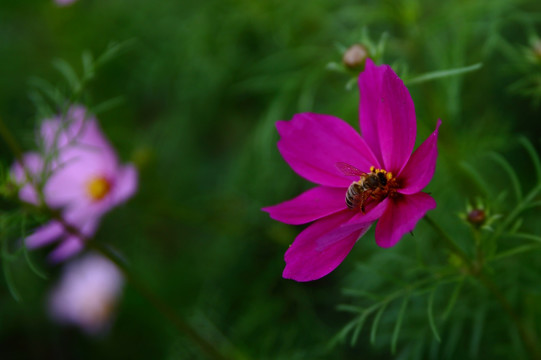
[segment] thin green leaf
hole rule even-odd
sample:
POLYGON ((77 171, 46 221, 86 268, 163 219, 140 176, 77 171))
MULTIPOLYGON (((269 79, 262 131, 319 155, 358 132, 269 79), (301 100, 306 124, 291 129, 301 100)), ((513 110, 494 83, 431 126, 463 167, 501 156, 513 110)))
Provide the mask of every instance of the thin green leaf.
POLYGON ((45 280, 48 278, 47 275, 34 264, 30 257, 28 250, 26 246, 26 218, 24 215, 21 220, 21 232, 22 246, 24 256, 27 263, 30 269, 39 277, 45 280))
POLYGON ((12 276, 10 267, 9 266, 8 261, 2 261, 2 265, 5 279, 9 291, 11 295, 17 302, 21 301, 21 298, 19 293, 15 287, 14 284, 12 276))
POLYGON ((62 59, 53 59, 53 66, 64 76, 70 87, 73 92, 78 92, 81 86, 81 82, 78 76, 69 63, 62 59))
POLYGON ((46 81, 40 78, 30 78, 29 82, 31 86, 42 92, 55 106, 59 106, 64 102, 64 98, 60 91, 55 87, 46 81))
POLYGON ((479 347, 480 343, 484 329, 486 310, 485 308, 482 308, 476 311, 473 319, 472 330, 472 335, 470 339, 470 357, 474 359, 478 359, 479 347))
POLYGON ((448 317, 453 309, 455 305, 459 295, 464 282, 464 277, 462 277, 455 287, 452 294, 448 304, 447 305, 441 318, 445 321, 448 317))
POLYGON ((405 81, 406 86, 407 85, 417 84, 436 79, 459 75, 470 72, 480 69, 483 65, 481 62, 476 64, 459 68, 430 72, 405 81))
POLYGON ((2 267, 6 283, 9 291, 12 296, 17 302, 21 301, 21 297, 14 284, 12 276, 11 269, 9 265, 10 261, 7 259, 11 257, 8 248, 7 240, 4 233, 5 231, 5 221, 2 221, 1 227, 2 235, 0 239, 2 243, 1 245, 2 261, 2 267))
POLYGON ((357 320, 357 324, 354 329, 350 343, 351 346, 354 346, 363 327, 367 317, 369 313, 365 311, 357 320))
POLYGON ((104 53, 95 61, 95 67, 101 66, 119 55, 126 50, 135 43, 135 39, 130 39, 119 43, 111 42, 108 46, 104 53))
POLYGON ((501 166, 505 171, 508 175, 511 181, 516 198, 519 203, 522 199, 522 191, 518 177, 513 169, 507 160, 497 153, 492 152, 489 156, 501 166))
POLYGON ((88 80, 89 79, 93 78, 95 73, 94 62, 92 54, 88 51, 84 51, 82 54, 82 60, 84 79, 88 80))
POLYGON ((347 335, 357 324, 357 319, 350 322, 346 325, 331 339, 329 343, 329 347, 334 347, 338 342, 342 343, 347 335))
POLYGON ((121 96, 104 101, 97 105, 92 107, 92 112, 97 115, 110 110, 124 103, 125 99, 121 96))
POLYGON ((530 240, 538 242, 541 242, 541 236, 532 234, 520 233, 513 233, 511 234, 507 233, 509 234, 504 234, 505 237, 516 238, 521 239, 530 240))
POLYGON ((381 57, 382 57, 385 50, 385 49, 389 36, 387 32, 384 32, 380 37, 380 38, 376 47, 376 53, 375 55, 378 61, 381 57))
POLYGON ((433 311, 433 306, 434 298, 437 287, 435 287, 431 292, 429 296, 428 301, 427 311, 430 327, 434 335, 437 342, 441 342, 441 338, 440 337, 434 320, 433 311))
POLYGON ((457 345, 459 341, 463 336, 462 328, 463 324, 461 320, 450 323, 451 329, 446 333, 445 344, 443 350, 443 359, 453 359, 455 354, 456 354, 457 350, 460 351, 460 349, 457 345))
POLYGON ((509 230, 509 234, 510 232, 511 234, 517 232, 519 230, 523 223, 523 218, 518 218, 515 222, 511 227, 509 230))
POLYGON ((501 252, 495 255, 491 260, 491 261, 495 261, 499 260, 519 254, 526 252, 533 251, 541 249, 541 245, 539 244, 526 244, 528 245, 523 245, 516 247, 513 248, 509 250, 501 252))
POLYGON ((531 143, 528 139, 524 137, 520 137, 519 140, 520 144, 524 146, 525 150, 526 149, 530 156, 534 165, 535 170, 538 183, 541 183, 541 161, 536 151, 531 143))
POLYGON ((362 298, 367 298, 371 300, 377 301, 380 300, 381 296, 379 296, 370 292, 364 290, 358 289, 349 289, 347 288, 342 290, 342 293, 345 295, 357 297, 362 298))
POLYGON ((396 347, 398 338, 401 328, 403 318, 405 314, 405 312, 409 298, 409 296, 408 296, 406 297, 405 297, 402 303, 396 323, 393 331, 391 343, 391 352, 393 355, 396 354, 396 347))
POLYGON ((362 308, 357 306, 344 304, 341 304, 337 306, 337 310, 340 311, 350 312, 355 313, 361 313, 365 310, 362 308))
POLYGON ((541 205, 541 201, 535 201, 537 202, 532 202, 526 206, 524 207, 527 208, 531 208, 540 207, 541 205))
POLYGON ((472 184, 476 185, 477 190, 483 193, 487 198, 490 195, 488 189, 490 189, 489 185, 484 179, 484 178, 481 174, 475 167, 470 164, 466 162, 460 162, 459 165, 465 175, 467 175, 470 179, 472 184))
POLYGON ((345 87, 347 91, 351 91, 354 87, 357 81, 357 78, 355 77, 352 78, 348 80, 350 81, 347 82, 345 87))
POLYGON ((380 320, 388 304, 389 303, 384 303, 379 309, 375 316, 374 320, 372 324, 370 335, 370 341, 372 345, 374 345, 376 340, 376 335, 380 320))

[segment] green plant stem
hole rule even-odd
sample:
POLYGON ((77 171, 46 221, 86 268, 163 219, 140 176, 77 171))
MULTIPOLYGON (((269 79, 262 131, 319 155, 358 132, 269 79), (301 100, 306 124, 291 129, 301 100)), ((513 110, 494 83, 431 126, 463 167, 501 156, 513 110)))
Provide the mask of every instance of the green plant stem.
POLYGON ((534 335, 526 327, 496 284, 488 277, 484 273, 481 268, 482 264, 472 263, 468 256, 440 226, 429 217, 425 216, 424 218, 430 225, 441 237, 444 241, 447 247, 464 261, 468 268, 468 273, 477 278, 480 282, 496 299, 515 325, 524 344, 529 352, 532 359, 537 360, 541 360, 541 351, 534 335))
POLYGON ((441 237, 447 247, 465 263, 470 271, 473 269, 473 265, 470 259, 467 255, 454 241, 437 223, 432 220, 429 216, 425 215, 424 219, 441 237))

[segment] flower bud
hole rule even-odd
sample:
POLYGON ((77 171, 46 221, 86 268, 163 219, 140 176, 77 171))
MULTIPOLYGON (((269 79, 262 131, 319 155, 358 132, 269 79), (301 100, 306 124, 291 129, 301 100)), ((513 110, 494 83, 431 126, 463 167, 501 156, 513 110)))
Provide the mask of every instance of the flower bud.
POLYGON ((345 66, 349 69, 354 70, 359 70, 363 68, 365 64, 365 62, 369 55, 366 47, 360 44, 354 44, 346 50, 343 56, 343 62, 345 66))
POLYGON ((486 214, 484 210, 482 209, 472 209, 467 215, 467 221, 473 225, 477 227, 482 226, 486 220, 486 214))

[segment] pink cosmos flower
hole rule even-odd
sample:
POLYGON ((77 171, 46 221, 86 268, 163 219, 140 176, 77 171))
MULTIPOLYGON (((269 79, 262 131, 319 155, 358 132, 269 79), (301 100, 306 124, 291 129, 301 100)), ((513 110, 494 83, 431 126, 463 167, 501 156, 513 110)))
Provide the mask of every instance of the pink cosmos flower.
POLYGON ((54 287, 49 296, 48 309, 53 320, 59 323, 79 326, 82 330, 91 335, 96 335, 107 330, 111 323, 112 316, 124 283, 124 278, 118 268, 111 262, 105 258, 96 254, 90 254, 66 265, 59 283, 54 287))
POLYGON ((413 230, 416 224, 428 210, 436 208, 436 203, 431 196, 421 191, 431 180, 436 167, 438 129, 442 121, 437 122, 436 129, 412 154, 416 136, 416 121, 413 102, 407 89, 401 80, 388 65, 376 66, 368 59, 364 70, 359 77, 360 101, 360 127, 362 136, 347 123, 333 116, 308 113, 296 114, 291 121, 280 121, 276 124, 280 137, 278 148, 281 154, 294 171, 303 177, 319 185, 286 202, 263 209, 275 220, 294 225, 314 222, 299 234, 285 254, 286 265, 282 277, 300 281, 311 281, 325 276, 337 267, 351 250, 358 239, 365 234, 373 222, 378 221, 375 231, 375 242, 382 247, 394 247, 404 234, 413 230))
POLYGON ((62 210, 62 221, 54 220, 39 228, 32 234, 26 238, 26 244, 30 249, 46 245, 60 238, 61 243, 50 255, 51 260, 60 261, 80 251, 84 246, 82 237, 87 238, 92 237, 97 229, 101 216, 133 195, 137 187, 137 173, 133 165, 120 165, 113 149, 102 133, 95 117, 88 115, 85 108, 81 106, 72 106, 64 117, 58 117, 44 121, 41 127, 40 136, 44 151, 43 155, 33 152, 25 154, 23 158, 24 168, 17 162, 12 169, 13 179, 20 185, 19 196, 21 200, 36 205, 41 204, 41 197, 48 207, 62 210), (81 236, 69 231, 69 227, 76 228, 81 236))

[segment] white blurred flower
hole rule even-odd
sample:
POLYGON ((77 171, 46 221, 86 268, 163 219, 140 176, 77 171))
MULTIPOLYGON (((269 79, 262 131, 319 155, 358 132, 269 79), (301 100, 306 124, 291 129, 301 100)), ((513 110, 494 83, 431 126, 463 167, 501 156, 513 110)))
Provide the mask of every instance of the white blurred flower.
POLYGON ((96 254, 90 254, 66 265, 59 283, 51 292, 48 305, 51 316, 57 323, 76 325, 88 334, 95 335, 102 333, 110 327, 114 311, 124 283, 124 279, 119 269, 109 260, 96 254))

